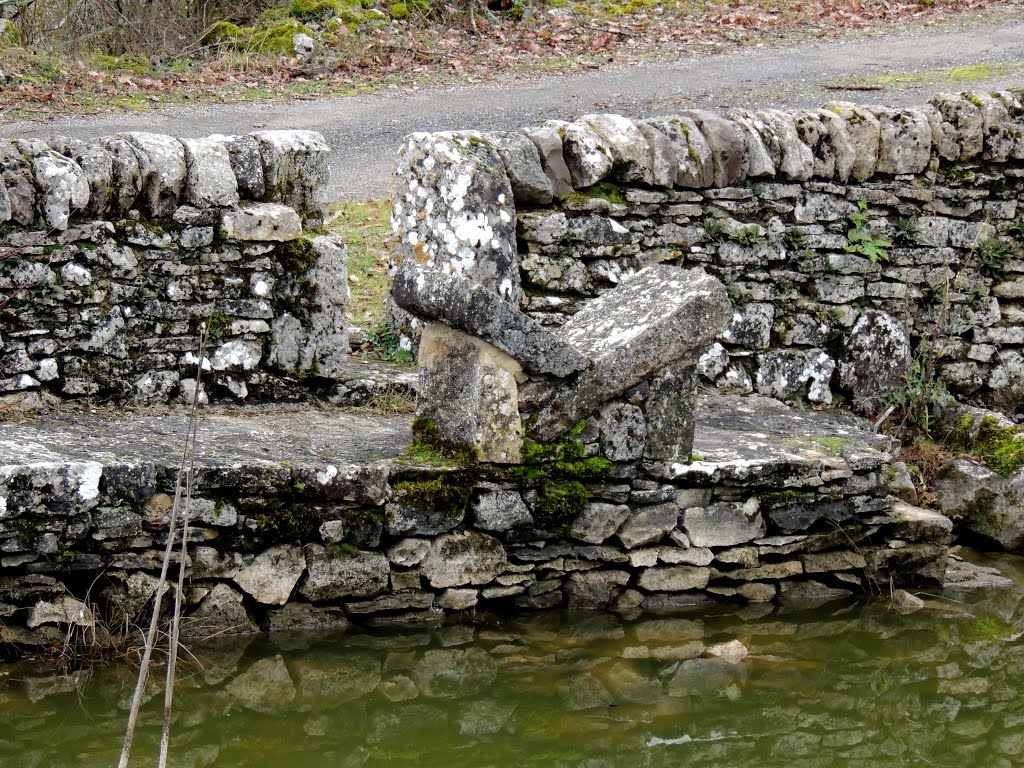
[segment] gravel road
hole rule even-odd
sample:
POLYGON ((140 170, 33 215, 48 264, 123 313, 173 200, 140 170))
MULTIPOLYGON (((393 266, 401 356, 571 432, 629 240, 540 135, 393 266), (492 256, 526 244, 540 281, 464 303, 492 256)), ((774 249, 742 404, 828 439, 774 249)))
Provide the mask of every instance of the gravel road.
POLYGON ((246 132, 262 128, 304 128, 322 132, 334 150, 330 194, 332 199, 380 197, 389 193, 390 164, 401 138, 412 131, 461 129, 498 130, 515 128, 553 118, 570 119, 587 112, 606 111, 635 116, 669 113, 691 107, 812 107, 832 99, 900 105, 920 103, 937 91, 957 86, 921 79, 865 93, 830 89, 824 86, 855 81, 872 82, 880 75, 903 75, 978 64, 995 64, 1000 76, 972 83, 971 88, 1024 87, 1024 19, 1009 17, 997 23, 974 23, 965 20, 894 35, 874 35, 750 49, 715 55, 703 55, 682 49, 677 62, 632 66, 614 66, 573 75, 525 79, 516 82, 285 102, 168 108, 143 114, 59 119, 44 123, 13 123, 0 126, 0 134, 14 138, 65 135, 88 138, 129 130, 144 130, 183 136, 246 132))

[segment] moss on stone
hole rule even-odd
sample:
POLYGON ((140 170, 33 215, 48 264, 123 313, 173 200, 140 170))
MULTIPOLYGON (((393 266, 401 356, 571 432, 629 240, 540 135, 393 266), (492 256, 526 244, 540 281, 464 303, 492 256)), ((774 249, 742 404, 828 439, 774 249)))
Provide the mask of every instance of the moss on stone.
POLYGON ((605 200, 611 203, 626 205, 628 201, 622 188, 610 182, 604 181, 569 194, 563 198, 566 202, 584 203, 591 199, 597 198, 605 200))
POLYGON ((311 240, 305 237, 300 237, 293 240, 282 242, 274 250, 275 258, 287 274, 296 275, 303 275, 315 266, 318 258, 318 254, 311 240))
POLYGON ((533 513, 534 524, 539 528, 558 534, 563 534, 567 532, 575 519, 585 508, 588 502, 588 492, 583 484, 575 480, 547 480, 538 487, 536 500, 534 504, 533 513))
POLYGON ((394 500, 401 504, 423 510, 440 512, 446 515, 457 516, 465 510, 475 484, 475 478, 472 473, 448 472, 415 479, 404 480, 394 483, 392 487, 394 500))
POLYGON ((404 452, 404 458, 413 463, 434 466, 468 466, 476 463, 476 453, 470 449, 456 446, 444 439, 436 423, 428 417, 419 416, 414 419, 412 426, 413 440, 404 452))
POLYGON ((980 459, 987 466, 1001 476, 1006 477, 1024 464, 1024 433, 1015 425, 1002 427, 996 418, 990 417, 983 418, 975 430, 975 422, 971 416, 965 415, 958 423, 950 439, 951 448, 969 453, 980 459))

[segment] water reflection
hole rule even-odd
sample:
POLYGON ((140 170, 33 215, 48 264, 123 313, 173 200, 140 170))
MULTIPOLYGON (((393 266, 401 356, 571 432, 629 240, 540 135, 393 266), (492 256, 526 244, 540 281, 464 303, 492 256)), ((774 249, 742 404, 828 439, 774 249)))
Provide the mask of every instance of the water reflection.
MULTIPOLYGON (((179 681, 172 753, 173 766, 261 767, 324 766, 562 767, 761 766, 982 766, 996 768, 1020 764, 1024 753, 1024 643, 1024 592, 1020 588, 977 595, 946 594, 906 617, 879 603, 834 604, 809 613, 756 608, 729 614, 638 618, 596 614, 546 613, 480 626, 454 626, 402 634, 280 635, 267 640, 203 645, 179 681)), ((115 764, 135 672, 129 668, 113 668, 54 678, 28 667, 10 667, 0 686, 0 767, 109 766, 115 764)), ((153 765, 159 726, 160 682, 154 680, 137 741, 135 765, 153 765)), ((1004 560, 1002 566, 1013 571, 1020 561, 1004 560)))

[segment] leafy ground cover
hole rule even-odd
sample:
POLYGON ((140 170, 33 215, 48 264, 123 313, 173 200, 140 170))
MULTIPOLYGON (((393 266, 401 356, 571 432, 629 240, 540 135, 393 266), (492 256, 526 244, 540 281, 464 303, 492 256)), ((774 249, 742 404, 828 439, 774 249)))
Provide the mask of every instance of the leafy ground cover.
POLYGON ((167 0, 158 4, 137 0, 18 0, 16 17, 0 29, 0 119, 138 109, 179 102, 252 100, 279 97, 303 98, 457 82, 470 82, 600 67, 604 65, 704 53, 798 36, 833 37, 852 30, 893 30, 908 23, 938 21, 1020 7, 1024 0, 671 0, 389 0, 282 0, 276 5, 265 1, 167 0), (297 56, 292 41, 296 34, 308 35, 316 46, 309 56, 297 56))

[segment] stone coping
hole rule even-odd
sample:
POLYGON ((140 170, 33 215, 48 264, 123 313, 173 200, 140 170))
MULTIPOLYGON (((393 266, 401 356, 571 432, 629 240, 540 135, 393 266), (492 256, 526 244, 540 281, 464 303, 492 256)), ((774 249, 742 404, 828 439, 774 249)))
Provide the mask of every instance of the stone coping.
MULTIPOLYGON (((804 469, 810 485, 820 484, 821 473, 871 470, 891 459, 892 439, 866 429, 867 422, 849 415, 799 410, 762 396, 704 395, 698 405, 693 462, 688 465, 673 463, 659 467, 666 478, 692 478, 696 484, 750 478, 758 486, 772 483, 766 472, 771 468, 804 469)), ((296 466, 393 462, 411 441, 411 414, 383 416, 355 410, 331 408, 315 409, 305 405, 269 405, 240 407, 206 407, 200 413, 197 443, 197 463, 203 466, 296 466)), ((180 409, 116 410, 67 408, 48 415, 0 424, 0 470, 35 465, 94 463, 104 464, 149 463, 169 468, 177 466, 188 421, 187 412, 180 409)), ((393 374, 367 369, 385 377, 393 374)))

